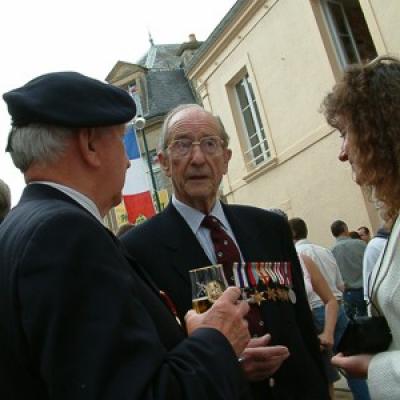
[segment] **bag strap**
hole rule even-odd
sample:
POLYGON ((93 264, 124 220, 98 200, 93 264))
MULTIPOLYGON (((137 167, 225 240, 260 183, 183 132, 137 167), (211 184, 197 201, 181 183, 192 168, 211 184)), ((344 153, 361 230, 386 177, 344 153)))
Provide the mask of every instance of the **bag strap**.
POLYGON ((387 251, 390 242, 392 238, 392 234, 394 223, 392 227, 388 236, 382 255, 380 259, 379 265, 374 277, 374 280, 371 288, 371 280, 373 273, 371 272, 368 278, 368 305, 372 306, 378 316, 382 316, 382 314, 377 306, 373 300, 374 296, 385 277, 388 272, 388 268, 386 268, 386 272, 384 276, 380 279, 378 284, 378 279, 387 251))

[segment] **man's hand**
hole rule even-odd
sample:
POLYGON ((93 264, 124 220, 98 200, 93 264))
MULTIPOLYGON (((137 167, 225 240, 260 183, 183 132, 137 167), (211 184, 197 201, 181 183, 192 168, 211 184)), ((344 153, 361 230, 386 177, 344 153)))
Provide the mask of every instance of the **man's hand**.
POLYGON ((255 338, 251 339, 243 353, 240 356, 242 368, 246 376, 249 381, 258 381, 263 380, 274 374, 280 367, 284 360, 288 358, 290 354, 288 348, 284 346, 267 346, 271 339, 271 335, 267 334, 259 338, 255 338))
POLYGON ((186 314, 185 318, 187 330, 189 335, 195 330, 199 328, 214 328, 221 332, 231 344, 234 350, 237 355, 241 354, 250 340, 250 335, 248 329, 248 324, 244 317, 249 312, 249 307, 247 303, 239 300, 241 293, 239 289, 235 287, 229 287, 213 305, 208 311, 202 314, 197 314, 195 311, 191 310, 186 314))
POLYGON ((367 378, 369 364, 373 356, 368 354, 363 354, 351 356, 344 356, 341 352, 332 358, 332 364, 336 366, 345 370, 351 377, 362 378, 367 378))

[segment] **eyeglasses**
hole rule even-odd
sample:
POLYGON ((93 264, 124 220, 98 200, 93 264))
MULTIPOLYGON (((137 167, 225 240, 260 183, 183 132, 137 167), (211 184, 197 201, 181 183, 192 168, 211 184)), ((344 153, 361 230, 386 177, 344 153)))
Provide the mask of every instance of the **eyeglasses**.
POLYGON ((193 145, 199 145, 202 152, 206 155, 210 156, 214 156, 222 154, 222 146, 224 142, 223 139, 218 136, 209 136, 201 138, 199 141, 194 141, 189 138, 185 138, 173 140, 167 147, 170 153, 171 157, 176 158, 182 158, 187 156, 191 153, 193 145))

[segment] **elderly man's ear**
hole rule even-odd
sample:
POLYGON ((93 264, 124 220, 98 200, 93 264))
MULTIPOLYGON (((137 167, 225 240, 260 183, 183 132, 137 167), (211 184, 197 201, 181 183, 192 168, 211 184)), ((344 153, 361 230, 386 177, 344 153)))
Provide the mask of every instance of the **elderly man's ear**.
POLYGON ((163 171, 167 177, 170 177, 170 160, 166 154, 162 151, 159 151, 158 154, 158 159, 160 163, 160 165, 163 171))
POLYGON ((227 148, 224 153, 224 157, 225 167, 224 174, 226 174, 228 170, 228 166, 230 159, 231 161, 232 155, 232 150, 229 148, 227 148))
POLYGON ((78 143, 79 150, 85 161, 92 166, 96 167, 100 166, 101 162, 98 152, 99 140, 101 135, 96 134, 96 128, 83 128, 79 129, 76 135, 78 143))

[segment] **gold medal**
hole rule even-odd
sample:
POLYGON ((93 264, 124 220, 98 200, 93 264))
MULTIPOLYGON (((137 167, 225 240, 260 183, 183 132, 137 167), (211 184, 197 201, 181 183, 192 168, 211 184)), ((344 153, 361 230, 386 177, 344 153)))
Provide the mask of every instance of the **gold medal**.
POLYGON ((256 290, 254 294, 251 296, 252 300, 252 302, 258 304, 258 306, 260 306, 262 301, 264 301, 264 292, 259 292, 256 290))
POLYGON ((266 293, 268 300, 271 300, 275 302, 277 300, 277 296, 276 289, 274 288, 268 288, 266 292, 266 293))
POLYGON ((224 290, 224 288, 222 284, 218 281, 214 280, 209 282, 205 285, 205 290, 207 294, 207 296, 210 302, 213 303, 221 296, 224 290))

